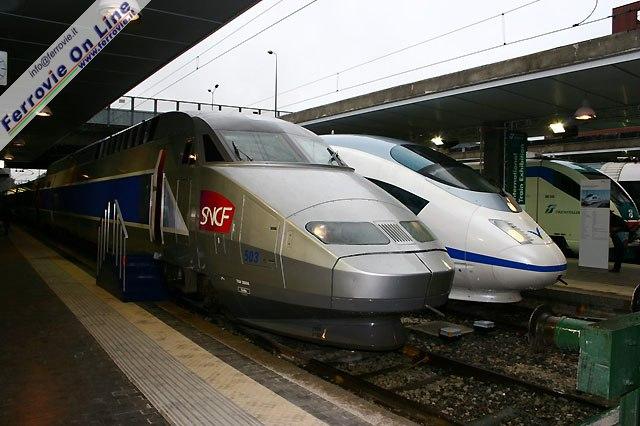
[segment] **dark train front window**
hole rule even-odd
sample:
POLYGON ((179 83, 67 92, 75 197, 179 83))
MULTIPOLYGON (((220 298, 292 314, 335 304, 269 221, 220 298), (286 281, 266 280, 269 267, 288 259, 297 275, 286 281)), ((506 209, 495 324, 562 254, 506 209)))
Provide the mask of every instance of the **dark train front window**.
POLYGON ((219 131, 231 149, 233 154, 238 160, 245 161, 262 161, 285 162, 306 162, 295 150, 286 138, 284 134, 261 132, 237 131, 219 131))
MULTIPOLYGON (((626 220, 635 220, 639 218, 639 214, 635 203, 615 181, 611 180, 610 193, 610 197, 611 201, 615 206, 622 218, 626 220)), ((585 177, 590 180, 606 179, 610 179, 608 176, 588 166, 579 165, 571 163, 566 163, 572 168, 580 172, 585 177)))
POLYGON ((639 216, 636 205, 632 199, 626 194, 622 188, 620 188, 616 182, 612 181, 611 184, 611 200, 615 205, 621 217, 626 220, 637 220, 639 216))
POLYGON ((501 190, 482 177, 479 173, 467 166, 443 154, 424 146, 409 144, 404 145, 396 145, 391 150, 391 156, 399 163, 422 175, 451 186, 476 192, 495 193, 501 193, 501 190))

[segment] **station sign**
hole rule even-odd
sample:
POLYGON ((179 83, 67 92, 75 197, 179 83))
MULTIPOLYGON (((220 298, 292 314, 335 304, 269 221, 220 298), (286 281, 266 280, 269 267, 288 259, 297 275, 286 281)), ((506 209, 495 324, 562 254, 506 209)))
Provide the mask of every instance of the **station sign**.
POLYGON ((148 4, 150 0, 96 0, 80 17, 53 42, 0 97, 0 151, 13 140, 28 123, 80 72, 133 20, 137 18, 139 11, 148 4))
POLYGON ((521 132, 505 131, 504 158, 505 163, 504 176, 504 184, 505 190, 513 196, 519 204, 524 205, 526 196, 526 169, 527 139, 527 134, 521 132))

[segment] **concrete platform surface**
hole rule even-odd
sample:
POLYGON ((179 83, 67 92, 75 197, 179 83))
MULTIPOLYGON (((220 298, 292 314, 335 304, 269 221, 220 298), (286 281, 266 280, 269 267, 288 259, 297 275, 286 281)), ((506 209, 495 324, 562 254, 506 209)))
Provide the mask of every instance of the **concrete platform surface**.
MULTIPOLYGON (((577 259, 568 259, 568 266, 567 273, 563 278, 567 284, 557 283, 542 290, 526 292, 526 295, 555 299, 568 303, 592 305, 624 312, 629 310, 631 297, 636 286, 640 284, 640 265, 630 264, 623 264, 620 273, 614 273, 604 269, 580 267, 577 259)), ((614 266, 611 262, 610 267, 614 266)))
POLYGON ((0 349, 0 424, 148 424, 152 423, 237 425, 260 424, 284 425, 289 424, 315 425, 408 424, 405 420, 355 396, 251 345, 239 336, 235 336, 170 303, 123 303, 96 285, 94 277, 20 229, 14 228, 10 239, 0 237, 0 328, 3 345, 0 349))

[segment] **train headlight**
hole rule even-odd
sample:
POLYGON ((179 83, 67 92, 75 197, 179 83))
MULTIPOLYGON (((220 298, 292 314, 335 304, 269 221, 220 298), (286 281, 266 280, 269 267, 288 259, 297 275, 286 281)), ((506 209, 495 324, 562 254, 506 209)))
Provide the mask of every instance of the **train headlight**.
POLYGON ((490 219, 489 221, 502 231, 508 235, 520 244, 528 244, 532 243, 532 239, 528 236, 526 232, 522 230, 510 222, 502 220, 494 219, 490 219))
POLYGON ((321 241, 326 244, 359 245, 385 245, 391 242, 373 223, 367 222, 317 222, 308 222, 305 227, 308 231, 321 241))
POLYGON ((421 242, 427 242, 434 241, 436 238, 430 231, 422 222, 416 221, 401 221, 400 224, 416 241, 421 242))
POLYGON ((517 213, 521 212, 523 210, 522 209, 518 203, 512 195, 507 193, 505 197, 505 199, 507 206, 512 212, 517 213))

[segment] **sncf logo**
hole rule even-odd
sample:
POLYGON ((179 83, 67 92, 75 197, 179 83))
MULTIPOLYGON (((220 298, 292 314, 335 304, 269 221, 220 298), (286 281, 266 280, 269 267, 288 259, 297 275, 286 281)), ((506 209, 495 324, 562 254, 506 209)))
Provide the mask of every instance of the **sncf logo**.
POLYGON ((233 219, 235 211, 235 207, 232 202, 217 192, 202 190, 200 198, 200 215, 199 228, 206 231, 222 233, 230 233, 233 219))

